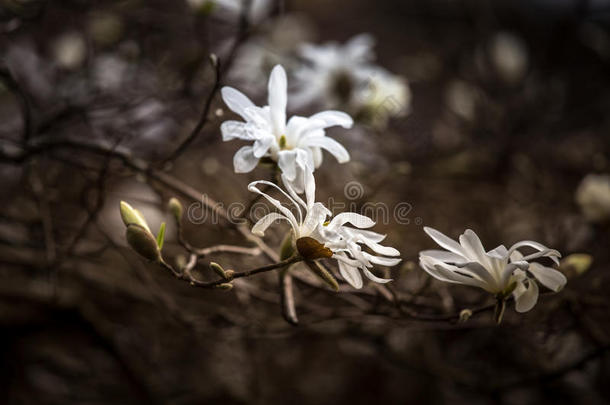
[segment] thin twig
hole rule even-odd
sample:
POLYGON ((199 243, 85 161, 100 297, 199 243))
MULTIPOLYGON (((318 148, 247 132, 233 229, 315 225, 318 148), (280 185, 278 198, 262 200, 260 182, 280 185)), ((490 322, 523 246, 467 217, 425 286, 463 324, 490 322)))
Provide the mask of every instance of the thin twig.
POLYGON ((208 288, 218 286, 222 284, 230 282, 231 280, 250 276, 261 273, 270 271, 288 266, 288 265, 302 261, 302 257, 297 255, 279 262, 270 264, 252 269, 233 273, 231 277, 208 282, 200 280, 194 277, 190 271, 178 271, 171 266, 163 262, 160 263, 162 267, 167 269, 175 276, 180 279, 188 281, 193 286, 208 288))

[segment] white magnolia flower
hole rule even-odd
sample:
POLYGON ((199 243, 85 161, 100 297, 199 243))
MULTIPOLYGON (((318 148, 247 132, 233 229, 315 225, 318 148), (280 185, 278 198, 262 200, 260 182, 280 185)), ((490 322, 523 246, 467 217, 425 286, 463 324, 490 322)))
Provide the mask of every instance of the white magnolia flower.
MULTIPOLYGON (((214 12, 219 11, 223 14, 226 14, 228 18, 236 18, 241 15, 244 3, 242 0, 187 0, 188 5, 195 11, 208 12, 214 12)), ((251 0, 251 3, 249 7, 248 20, 253 23, 258 23, 268 14, 272 6, 272 2, 269 0, 251 0)))
POLYGON ((364 284, 359 270, 363 271, 366 277, 375 282, 386 283, 392 279, 383 279, 376 276, 370 271, 374 264, 393 266, 401 261, 398 250, 379 244, 386 236, 366 229, 376 225, 373 220, 365 216, 351 212, 340 213, 327 222, 327 218, 333 215, 321 202, 315 202, 315 183, 312 173, 307 173, 305 186, 306 203, 299 197, 289 183, 285 184, 287 193, 273 183, 265 181, 255 181, 248 186, 249 190, 261 195, 277 208, 279 212, 270 213, 263 217, 253 226, 252 231, 255 235, 264 236, 265 231, 270 225, 279 220, 287 221, 292 229, 293 237, 300 254, 307 259, 309 253, 301 250, 299 240, 312 239, 321 245, 316 251, 326 252, 314 258, 331 257, 337 260, 340 273, 345 280, 355 288, 361 288, 364 284), (290 209, 282 205, 280 201, 261 191, 256 187, 261 183, 275 188, 283 194, 297 211, 296 217, 290 209), (362 251, 362 244, 379 255, 374 255, 362 251))
POLYGON ((559 252, 548 248, 537 242, 525 240, 517 243, 508 249, 502 245, 488 252, 485 251, 478 236, 471 230, 467 230, 459 237, 459 243, 434 229, 425 226, 424 230, 434 241, 447 250, 428 250, 420 252, 420 266, 432 276, 442 281, 479 287, 493 294, 499 299, 506 299, 512 292, 518 312, 527 312, 537 303, 539 290, 537 282, 555 292, 560 291, 566 283, 566 278, 562 273, 554 269, 531 261, 546 256, 558 264, 559 252), (534 248, 537 252, 525 256, 518 250, 524 247, 534 248))
POLYGON ((294 72, 300 85, 294 96, 294 100, 297 105, 306 105, 319 100, 326 108, 336 108, 340 106, 373 122, 385 123, 388 117, 407 113, 410 102, 410 92, 407 81, 372 63, 375 57, 372 48, 374 44, 373 38, 367 34, 360 34, 343 45, 333 42, 318 46, 310 44, 303 45, 300 50, 300 55, 307 62, 294 72))
POLYGON ((594 222, 603 222, 610 219, 610 175, 588 174, 581 182, 576 192, 575 198, 587 220, 594 222))
POLYGON ((351 127, 353 122, 350 116, 340 111, 325 111, 315 114, 308 118, 300 116, 292 116, 286 123, 287 87, 286 74, 282 66, 278 65, 271 72, 268 85, 268 106, 256 107, 249 98, 234 88, 224 87, 221 92, 224 101, 229 108, 243 118, 245 122, 231 120, 223 122, 221 129, 224 141, 238 139, 253 141, 253 145, 245 146, 238 150, 234 157, 234 168, 237 173, 251 172, 263 157, 267 157, 276 162, 281 170, 284 180, 292 184, 298 193, 302 193, 305 186, 305 172, 311 172, 322 163, 322 148, 335 156, 340 163, 349 162, 350 156, 346 149, 335 140, 325 136, 325 129, 332 126, 351 127))

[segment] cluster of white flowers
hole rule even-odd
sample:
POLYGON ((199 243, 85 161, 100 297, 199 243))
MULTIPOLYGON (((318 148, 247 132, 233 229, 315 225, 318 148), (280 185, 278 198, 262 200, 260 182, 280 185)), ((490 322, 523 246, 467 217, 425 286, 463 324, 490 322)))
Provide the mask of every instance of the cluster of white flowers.
POLYGON ((224 102, 234 112, 242 117, 245 122, 229 120, 220 125, 224 141, 239 139, 254 142, 238 150, 234 157, 234 168, 237 173, 250 172, 257 166, 261 158, 267 158, 276 163, 280 171, 284 189, 269 181, 256 181, 251 183, 247 189, 262 196, 277 208, 278 212, 271 213, 263 217, 254 225, 252 232, 262 236, 269 226, 279 220, 285 220, 291 225, 293 242, 301 255, 306 256, 299 241, 312 240, 318 243, 326 253, 322 256, 309 258, 331 257, 337 260, 340 274, 356 289, 364 286, 359 269, 371 280, 382 283, 390 281, 376 276, 369 270, 375 264, 393 266, 400 262, 398 251, 394 248, 380 245, 385 236, 366 229, 376 225, 371 218, 351 212, 341 213, 335 216, 320 202, 315 202, 315 179, 312 172, 322 164, 322 149, 328 150, 341 163, 349 162, 350 156, 346 149, 335 140, 326 136, 325 129, 334 126, 349 128, 353 125, 352 118, 346 113, 332 110, 317 113, 309 117, 293 116, 286 121, 287 93, 287 76, 282 66, 278 65, 271 72, 268 87, 268 106, 256 107, 249 98, 234 88, 224 87, 221 91, 224 102), (288 200, 297 211, 297 217, 278 200, 257 188, 261 184, 276 189, 288 200), (361 249, 363 244, 378 255, 373 255, 361 249), (305 193, 305 201, 298 195, 305 193))
POLYGON ((272 30, 265 35, 253 38, 239 52, 235 66, 231 70, 231 77, 242 85, 253 91, 262 91, 260 76, 268 74, 272 66, 270 62, 283 64, 294 75, 294 83, 292 87, 291 102, 293 107, 300 108, 317 106, 330 109, 340 108, 350 113, 357 121, 379 128, 386 127, 390 118, 405 116, 410 110, 411 92, 406 79, 391 72, 375 63, 374 40, 370 34, 359 34, 343 44, 332 42, 319 45, 307 42, 308 35, 305 27, 300 29, 299 19, 286 19, 276 22, 286 24, 286 20, 292 24, 290 33, 281 35, 272 30), (288 39, 281 39, 287 35, 294 35, 288 39))
MULTIPOLYGON (((306 261, 327 258, 336 259, 340 275, 355 288, 363 287, 362 272, 372 282, 383 283, 391 281, 377 276, 370 271, 373 265, 393 266, 401 262, 399 250, 380 244, 386 236, 369 230, 375 223, 371 218, 352 212, 345 212, 334 215, 324 204, 315 201, 315 184, 314 171, 322 162, 322 148, 331 153, 342 163, 349 161, 350 157, 346 149, 333 139, 326 136, 325 129, 334 126, 349 128, 354 124, 348 113, 333 110, 320 112, 309 117, 293 116, 287 121, 286 117, 287 97, 287 76, 282 66, 278 65, 272 70, 268 84, 268 106, 256 107, 249 98, 231 86, 222 88, 222 97, 229 108, 243 118, 244 122, 229 120, 221 125, 223 140, 242 139, 253 143, 238 150, 234 158, 235 172, 242 173, 252 171, 263 157, 275 163, 280 171, 283 188, 272 182, 260 180, 249 184, 248 189, 262 196, 278 210, 258 219, 251 231, 261 237, 274 222, 287 221, 291 228, 291 244, 306 261), (279 192, 296 210, 296 215, 278 200, 258 187, 262 185, 279 192), (299 196, 304 193, 305 199, 299 196)), ((547 258, 558 264, 559 252, 534 241, 520 241, 508 249, 502 245, 486 253, 477 235, 468 229, 457 242, 431 228, 424 228, 425 232, 445 250, 429 250, 420 252, 420 266, 437 280, 483 288, 503 304, 512 294, 518 312, 528 312, 537 302, 539 291, 538 283, 556 292, 562 289, 567 279, 561 272, 533 261, 540 258, 547 258), (526 247, 533 248, 537 252, 525 255, 518 250, 526 247)), ((306 53, 312 58, 319 58, 319 65, 369 61, 370 38, 364 36, 351 41, 344 51, 335 45, 326 47, 321 50, 308 49, 306 53)))
POLYGON ((374 40, 369 34, 360 34, 342 45, 332 42, 322 45, 305 44, 300 47, 300 55, 305 61, 295 72, 299 88, 295 94, 295 104, 300 105, 307 105, 323 100, 322 104, 327 108, 335 108, 342 105, 362 121, 384 127, 390 117, 405 115, 409 110, 411 95, 407 82, 404 78, 394 75, 382 67, 373 64, 375 57, 373 50, 374 40))

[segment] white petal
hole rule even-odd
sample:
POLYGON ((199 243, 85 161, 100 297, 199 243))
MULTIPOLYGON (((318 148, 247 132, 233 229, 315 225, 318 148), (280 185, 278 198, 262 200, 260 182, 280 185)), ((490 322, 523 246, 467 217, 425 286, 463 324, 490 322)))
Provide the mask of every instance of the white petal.
POLYGON ((277 220, 285 220, 291 222, 285 216, 274 212, 275 213, 270 213, 261 218, 253 227, 251 231, 253 234, 263 237, 266 229, 277 220))
POLYGON ((296 159, 297 155, 295 150, 286 150, 278 152, 278 165, 283 175, 287 180, 291 182, 295 180, 297 174, 296 159))
POLYGON ((549 267, 544 266, 538 263, 531 263, 528 270, 541 284, 553 291, 556 292, 560 291, 565 285, 567 281, 566 277, 559 271, 549 267))
MULTIPOLYGON (((528 246, 536 249, 539 251, 553 251, 544 245, 540 243, 533 241, 529 240, 526 240, 515 243, 509 250, 509 254, 515 252, 519 248, 524 246, 528 246)), ((556 264, 559 264, 559 260, 557 258, 557 255, 548 255, 556 264)), ((558 255, 559 258, 561 255, 556 251, 558 255)))
POLYGON ((245 109, 249 107, 255 106, 249 98, 239 91, 231 87, 223 87, 221 90, 222 97, 225 103, 228 107, 230 109, 241 116, 247 121, 247 117, 245 113, 245 109))
POLYGON ((311 147, 319 147, 325 149, 335 157, 339 163, 345 163, 350 160, 350 156, 347 150, 340 143, 333 139, 325 136, 321 137, 309 137, 302 141, 302 146, 311 147))
POLYGON ((313 157, 314 167, 317 168, 320 166, 323 160, 322 150, 318 147, 311 147, 313 157))
POLYGON ((459 241, 463 249, 470 261, 475 261, 485 265, 489 264, 482 244, 479 238, 474 231, 468 229, 459 237, 459 241))
POLYGON ((442 247, 450 251, 460 255, 465 256, 465 253, 463 249, 460 244, 443 234, 435 229, 428 227, 424 227, 424 231, 438 244, 442 247))
POLYGON ((279 210, 290 222, 294 230, 297 237, 299 237, 298 233, 299 225, 302 221, 302 214, 300 209, 297 203, 285 192, 275 184, 271 182, 267 181, 256 181, 248 184, 248 190, 256 193, 262 196, 279 210), (264 184, 272 187, 278 190, 297 208, 299 216, 299 221, 297 221, 293 213, 287 208, 282 205, 280 201, 261 191, 257 187, 258 184, 264 184))
POLYGON ((420 252, 420 255, 425 255, 450 264, 460 264, 468 262, 463 256, 456 254, 452 252, 440 250, 425 250, 420 252))
POLYGON ((347 264, 342 261, 338 261, 340 273, 345 280, 351 285, 355 288, 358 289, 362 288, 363 284, 362 276, 357 268, 347 264))
POLYGON ((333 228, 344 225, 346 223, 350 223, 358 228, 369 228, 375 225, 375 222, 370 218, 356 213, 350 212, 341 213, 334 217, 329 225, 329 227, 333 228))
POLYGON ((315 179, 311 170, 305 170, 305 192, 307 204, 307 208, 310 209, 313 205, 315 201, 315 189, 316 191, 315 179))
POLYGON ((375 41, 372 35, 367 33, 363 33, 356 36, 351 39, 345 44, 345 48, 349 58, 359 62, 364 62, 372 59, 374 55, 372 51, 375 41))
POLYGON ((268 86, 268 101, 271 111, 271 117, 276 135, 282 135, 285 133, 286 117, 287 93, 287 81, 285 69, 280 65, 276 65, 273 69, 270 76, 268 86))
POLYGON ((503 286, 500 286, 492 274, 488 273, 490 272, 478 262, 470 262, 468 263, 460 264, 456 266, 464 273, 471 275, 476 278, 482 281, 486 284, 488 289, 495 292, 500 292, 503 288, 503 286))
POLYGON ((275 136, 269 135, 256 140, 253 146, 253 153, 255 157, 260 158, 264 156, 268 152, 269 148, 275 141, 275 136))
POLYGON ((399 258, 391 258, 376 256, 370 254, 366 252, 362 252, 362 253, 367 259, 369 261, 372 263, 384 266, 388 266, 389 267, 394 266, 398 264, 403 260, 399 258))
POLYGON ((375 276, 371 271, 366 268, 364 268, 362 269, 367 278, 368 278, 372 281, 376 282, 377 283, 384 284, 389 282, 393 280, 391 279, 386 279, 375 276))
POLYGON ((245 123, 233 120, 229 120, 222 123, 220 127, 223 141, 229 141, 235 139, 251 140, 255 138, 246 130, 246 125, 245 123))
POLYGON ((400 252, 396 249, 392 247, 386 246, 381 245, 365 238, 361 238, 360 240, 367 246, 375 252, 382 255, 389 256, 399 256, 400 252))
POLYGON ((494 249, 487 252, 487 255, 494 258, 502 260, 507 258, 508 256, 508 251, 504 245, 500 245, 494 249))
POLYGON ((367 238, 371 241, 378 243, 383 241, 386 237, 386 235, 377 233, 377 232, 372 231, 363 229, 351 229, 350 227, 349 231, 356 236, 361 237, 367 238))
POLYGON ((311 116, 310 119, 324 121, 324 128, 335 126, 340 126, 344 128, 351 128, 353 124, 353 119, 346 113, 339 111, 329 110, 320 112, 311 116))
POLYGON ((439 280, 447 282, 467 285, 485 288, 483 281, 454 272, 458 270, 455 266, 447 265, 428 256, 420 256, 420 266, 433 277, 439 280))
POLYGON ((237 173, 246 173, 251 171, 258 165, 259 159, 254 156, 253 149, 251 146, 244 146, 238 150, 235 154, 233 159, 234 167, 234 171, 237 173))
POLYGON ((303 225, 303 231, 306 235, 312 233, 315 229, 317 227, 323 223, 327 216, 331 215, 331 213, 323 204, 318 202, 313 204, 308 210, 303 225))
POLYGON ((521 282, 518 289, 516 288, 513 294, 515 298, 515 307, 516 311, 522 313, 527 312, 533 308, 537 302, 539 292, 538 287, 535 281, 530 279, 528 281, 528 285, 527 290, 521 282))

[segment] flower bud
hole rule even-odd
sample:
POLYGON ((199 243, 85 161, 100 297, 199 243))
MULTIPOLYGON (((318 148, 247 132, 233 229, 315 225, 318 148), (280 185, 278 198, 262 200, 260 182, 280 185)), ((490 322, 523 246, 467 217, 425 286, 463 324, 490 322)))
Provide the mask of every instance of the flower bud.
POLYGON ((222 266, 217 263, 213 262, 212 261, 209 265, 210 269, 212 269, 215 273, 221 277, 221 278, 226 279, 228 278, 226 272, 223 268, 222 266))
POLYGON ((333 253, 329 248, 327 248, 322 244, 316 240, 310 237, 301 237, 296 242, 297 249, 300 255, 307 260, 313 260, 323 258, 328 258, 332 257, 333 253))
POLYGON ((565 274, 569 276, 577 276, 581 275, 587 271, 590 267, 593 261, 593 257, 591 255, 582 253, 577 253, 569 255, 561 260, 559 269, 565 274))
POLYGON ((319 277, 331 287, 335 291, 339 291, 339 286, 337 281, 331 273, 326 270, 323 266, 316 262, 309 260, 305 262, 311 271, 319 277))
POLYGON ((218 64, 218 58, 216 54, 212 53, 209 56, 210 64, 211 62, 212 67, 216 68, 218 64))
POLYGON ((168 204, 168 208, 171 213, 175 219, 176 223, 180 224, 183 214, 183 207, 181 203, 177 198, 173 197, 169 200, 168 204))
POLYGON ((128 226, 132 224, 138 225, 142 227, 150 233, 150 229, 144 218, 140 212, 132 207, 127 203, 121 200, 120 205, 120 209, 121 217, 125 225, 128 226))
POLYGON ((215 288, 228 291, 229 289, 230 291, 233 287, 233 284, 229 283, 224 283, 217 285, 215 288))
POLYGON ((459 314, 459 321, 461 322, 465 322, 473 315, 472 310, 468 309, 463 309, 459 314))
POLYGON ((126 239, 131 248, 137 253, 148 260, 156 262, 160 262, 162 259, 160 251, 156 240, 149 231, 140 225, 131 223, 127 226, 126 235, 126 239))

